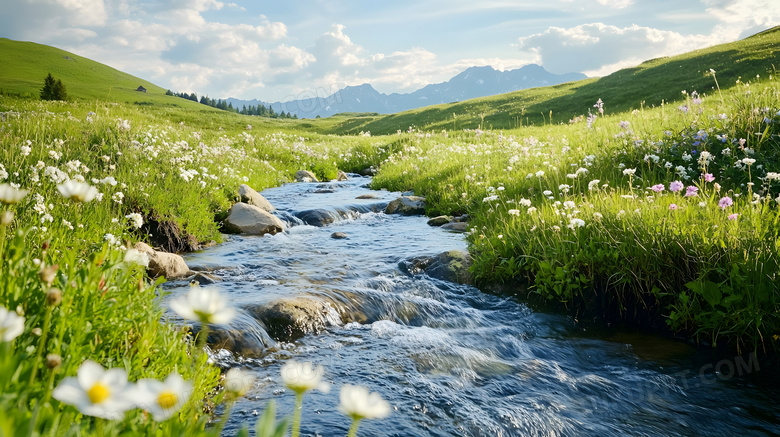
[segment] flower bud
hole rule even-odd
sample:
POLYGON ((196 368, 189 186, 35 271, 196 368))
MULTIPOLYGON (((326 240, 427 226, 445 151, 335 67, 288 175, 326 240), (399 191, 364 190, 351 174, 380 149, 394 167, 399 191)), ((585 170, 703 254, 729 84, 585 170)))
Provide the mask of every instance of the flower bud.
POLYGON ((53 265, 46 267, 39 272, 40 280, 48 286, 51 286, 56 276, 56 272, 58 268, 58 265, 53 265))
POLYGON ((62 357, 56 354, 48 354, 46 358, 46 367, 51 370, 55 370, 55 369, 59 368, 62 363, 62 357))
POLYGON ((12 211, 4 211, 0 216, 0 225, 4 226, 8 226, 12 223, 14 215, 12 211))
POLYGON ((60 289, 52 287, 47 291, 46 296, 46 300, 48 305, 52 306, 56 306, 60 304, 62 300, 62 292, 60 289))
POLYGON ((45 253, 49 249, 50 245, 49 241, 47 240, 42 243, 42 251, 45 253))
POLYGON ((31 333, 36 336, 41 336, 42 334, 42 330, 40 327, 36 327, 31 330, 31 333))

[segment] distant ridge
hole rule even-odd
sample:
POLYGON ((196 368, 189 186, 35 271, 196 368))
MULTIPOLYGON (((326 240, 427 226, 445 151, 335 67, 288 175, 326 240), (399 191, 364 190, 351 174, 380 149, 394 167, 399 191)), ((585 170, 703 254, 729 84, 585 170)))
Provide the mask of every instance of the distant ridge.
POLYGON ((558 75, 548 72, 541 66, 530 64, 515 70, 499 71, 489 66, 471 67, 443 83, 431 84, 411 93, 398 93, 386 94, 378 92, 369 84, 354 86, 348 86, 326 97, 322 96, 285 102, 268 103, 257 100, 243 100, 232 98, 226 100, 235 107, 263 105, 272 107, 275 112, 289 112, 303 118, 327 117, 335 114, 348 112, 389 114, 436 104, 456 102, 475 98, 507 93, 513 91, 559 84, 588 78, 582 73, 573 73, 558 75))

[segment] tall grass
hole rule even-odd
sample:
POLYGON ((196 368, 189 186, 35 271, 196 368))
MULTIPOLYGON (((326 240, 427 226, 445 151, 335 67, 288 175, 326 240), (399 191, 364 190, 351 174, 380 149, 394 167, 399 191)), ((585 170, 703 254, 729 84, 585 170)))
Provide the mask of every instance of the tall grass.
POLYGON ((769 350, 778 347, 780 296, 776 283, 778 268, 778 205, 780 198, 779 82, 773 77, 742 83, 730 91, 703 96, 684 92, 682 104, 600 116, 571 124, 497 132, 479 130, 436 134, 416 133, 401 136, 406 147, 386 159, 374 184, 400 190, 412 189, 427 197, 431 214, 468 212, 472 218, 469 240, 475 259, 474 274, 482 283, 524 281, 536 295, 564 303, 578 312, 680 332, 708 343, 769 350))

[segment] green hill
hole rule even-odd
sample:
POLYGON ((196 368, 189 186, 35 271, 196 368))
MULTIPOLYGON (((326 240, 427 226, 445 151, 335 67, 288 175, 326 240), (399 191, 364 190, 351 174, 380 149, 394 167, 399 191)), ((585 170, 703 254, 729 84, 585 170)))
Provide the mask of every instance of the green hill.
POLYGON ((685 98, 680 91, 714 94, 716 83, 709 69, 715 70, 717 80, 721 88, 732 87, 740 77, 747 79, 760 75, 774 74, 775 67, 780 67, 780 27, 776 27, 736 42, 723 44, 675 56, 649 60, 636 67, 623 69, 607 76, 547 87, 531 89, 455 103, 437 105, 384 116, 320 121, 321 129, 332 133, 353 134, 367 130, 375 134, 388 134, 414 126, 426 130, 477 128, 507 129, 532 124, 537 125, 566 123, 575 116, 588 114, 597 100, 602 98, 607 112, 614 113, 650 106, 659 106, 662 102, 677 102, 685 98))
POLYGON ((131 103, 176 106, 201 110, 210 108, 178 97, 165 95, 166 90, 152 83, 83 57, 53 47, 30 42, 23 42, 0 38, 0 57, 3 61, 0 65, 0 93, 25 97, 38 98, 45 77, 49 72, 57 79, 61 79, 66 86, 69 98, 131 103), (148 92, 135 91, 142 85, 148 92))

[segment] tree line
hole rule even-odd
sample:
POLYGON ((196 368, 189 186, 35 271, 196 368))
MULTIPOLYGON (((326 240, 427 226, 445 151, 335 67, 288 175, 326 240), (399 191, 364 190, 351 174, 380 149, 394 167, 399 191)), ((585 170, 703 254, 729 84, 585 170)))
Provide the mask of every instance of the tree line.
POLYGON ((194 92, 190 94, 186 93, 174 92, 167 90, 165 95, 175 96, 186 99, 219 109, 252 116, 257 116, 273 118, 279 118, 298 119, 297 114, 294 115, 289 112, 282 111, 278 113, 274 111, 270 104, 268 107, 262 105, 253 105, 247 106, 245 105, 240 109, 225 100, 219 99, 212 99, 207 96, 198 97, 194 92))

